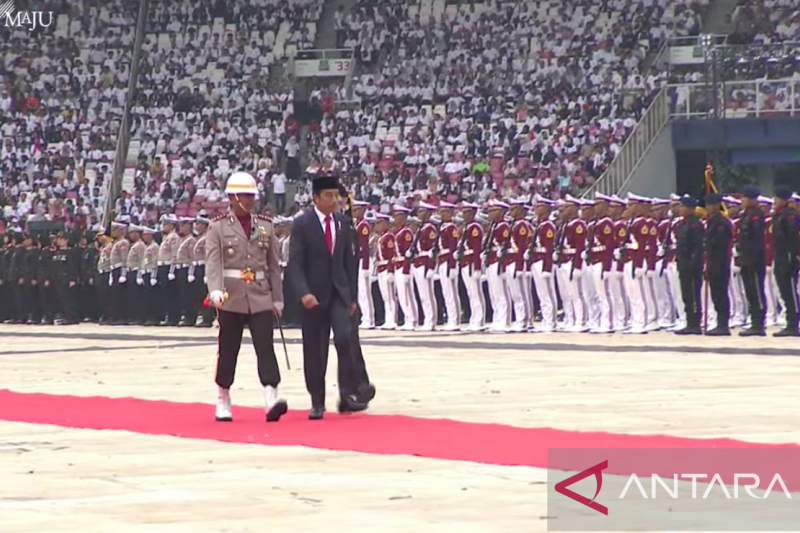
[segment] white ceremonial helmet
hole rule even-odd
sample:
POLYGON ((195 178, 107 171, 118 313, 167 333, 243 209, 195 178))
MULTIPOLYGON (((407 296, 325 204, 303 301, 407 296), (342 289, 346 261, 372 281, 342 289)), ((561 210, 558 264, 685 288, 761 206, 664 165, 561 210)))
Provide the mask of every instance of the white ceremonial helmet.
POLYGON ((234 172, 228 179, 225 190, 225 195, 233 195, 242 194, 258 196, 258 190, 256 182, 251 174, 244 172, 234 172))

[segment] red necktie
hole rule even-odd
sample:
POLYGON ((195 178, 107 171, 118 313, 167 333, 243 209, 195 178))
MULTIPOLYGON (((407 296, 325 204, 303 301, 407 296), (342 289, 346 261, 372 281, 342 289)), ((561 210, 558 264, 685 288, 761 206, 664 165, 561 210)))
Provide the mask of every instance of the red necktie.
POLYGON ((326 215, 325 220, 325 239, 328 250, 331 256, 333 252, 333 240, 331 224, 331 217, 326 215))

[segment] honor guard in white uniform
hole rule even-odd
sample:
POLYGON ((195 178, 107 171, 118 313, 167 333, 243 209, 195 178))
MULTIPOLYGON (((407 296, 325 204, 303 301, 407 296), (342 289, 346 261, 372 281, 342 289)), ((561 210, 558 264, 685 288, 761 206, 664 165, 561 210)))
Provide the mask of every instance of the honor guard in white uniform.
POLYGON ((483 227, 476 217, 480 208, 478 204, 463 202, 459 207, 463 223, 456 250, 456 257, 465 287, 470 313, 469 325, 464 330, 473 332, 482 331, 485 327, 486 308, 482 282, 483 267, 481 257, 483 252, 485 236, 483 227))
POLYGON ((143 282, 142 291, 145 296, 145 306, 144 310, 145 316, 144 326, 155 326, 159 325, 158 293, 157 284, 159 245, 155 242, 156 230, 149 228, 144 228, 142 239, 145 245, 145 251, 141 269, 141 274, 143 282))
POLYGON ((129 310, 127 319, 130 324, 142 325, 145 320, 145 307, 146 303, 144 289, 143 266, 146 246, 142 240, 142 234, 145 228, 137 225, 131 225, 129 228, 128 237, 131 243, 126 262, 126 274, 128 279, 127 288, 127 296, 129 299, 129 310))
POLYGON ((527 212, 524 200, 511 200, 510 205, 510 214, 512 222, 510 228, 511 234, 509 239, 508 250, 504 259, 506 282, 509 292, 511 306, 514 312, 514 318, 510 328, 512 332, 524 332, 528 330, 532 321, 533 309, 532 290, 530 276, 526 274, 525 253, 529 248, 532 237, 532 228, 525 218, 527 212))
POLYGON ((163 215, 161 221, 162 241, 159 250, 157 283, 160 298, 159 313, 162 325, 177 326, 180 319, 180 308, 178 284, 174 270, 175 259, 181 238, 175 230, 178 220, 175 215, 163 215))
POLYGON ((436 252, 435 257, 437 271, 442 291, 446 318, 445 324, 442 329, 446 331, 459 331, 461 319, 461 304, 459 292, 459 270, 456 258, 460 235, 459 230, 453 219, 455 205, 447 202, 441 202, 439 206, 439 215, 441 219, 438 232, 438 241, 435 248, 436 252))
POLYGON ((397 300, 404 317, 404 324, 397 329, 404 331, 414 331, 417 325, 418 313, 411 272, 411 252, 415 235, 413 231, 407 225, 410 209, 397 205, 393 207, 394 223, 394 242, 395 246, 394 267, 394 278, 397 295, 397 300))
POLYGON ((433 331, 438 321, 438 317, 434 286, 435 265, 434 250, 437 239, 437 228, 431 220, 431 215, 436 211, 437 207, 424 202, 420 202, 417 213, 420 223, 419 228, 416 232, 414 242, 410 251, 412 262, 411 271, 420 301, 423 314, 423 323, 419 326, 418 331, 433 331))
POLYGON ((532 246, 526 259, 529 263, 532 276, 541 307, 542 321, 540 325, 535 327, 535 331, 548 333, 556 331, 558 304, 556 295, 555 266, 554 258, 556 238, 556 227, 551 218, 551 212, 556 202, 542 196, 536 195, 534 199, 534 211, 535 217, 532 230, 532 246))
POLYGON ((251 333, 256 354, 259 379, 264 389, 266 404, 266 418, 268 422, 278 421, 288 408, 286 402, 278 398, 278 388, 281 378, 273 346, 273 330, 276 318, 283 311, 283 296, 277 244, 271 219, 250 214, 258 192, 255 180, 248 173, 236 172, 229 177, 225 191, 231 201, 230 213, 213 220, 209 228, 206 244, 206 274, 208 281, 209 303, 217 308, 219 325, 218 361, 215 380, 218 387, 218 395, 215 414, 216 421, 232 421, 230 389, 233 383, 244 328, 246 324, 251 333))
POLYGON ((730 320, 729 325, 733 328, 739 328, 744 326, 747 319, 747 300, 745 296, 744 286, 741 274, 741 269, 740 260, 737 254, 738 232, 738 221, 741 209, 741 200, 733 196, 725 196, 723 200, 728 212, 727 216, 733 225, 734 231, 734 238, 733 253, 731 259, 731 273, 729 287, 730 311, 730 320))
POLYGON ((361 318, 360 329, 374 329, 375 323, 374 308, 372 298, 372 284, 371 280, 372 270, 370 251, 370 240, 372 231, 369 221, 364 218, 369 203, 361 201, 352 201, 352 216, 355 227, 358 246, 358 304, 361 311, 361 318))
POLYGON ((505 215, 509 208, 507 203, 499 201, 493 201, 488 207, 487 211, 491 224, 486 236, 486 241, 482 256, 483 261, 486 266, 486 273, 490 299, 493 313, 493 319, 489 330, 494 333, 505 333, 509 331, 510 325, 510 311, 508 290, 505 273, 505 256, 509 248, 511 233, 509 225, 505 220, 505 215))
POLYGON ((375 231, 377 235, 377 241, 374 259, 375 270, 384 310, 384 322, 379 329, 392 330, 397 328, 397 294, 395 286, 395 235, 389 228, 391 217, 380 213, 376 213, 375 231))

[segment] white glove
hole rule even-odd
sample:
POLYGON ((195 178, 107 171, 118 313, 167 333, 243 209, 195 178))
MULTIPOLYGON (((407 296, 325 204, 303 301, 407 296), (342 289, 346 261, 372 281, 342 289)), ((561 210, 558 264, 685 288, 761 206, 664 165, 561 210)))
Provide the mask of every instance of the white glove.
POLYGON ((483 263, 485 263, 486 262, 488 258, 488 254, 486 253, 481 253, 480 258, 483 263))
POLYGON ((571 279, 574 281, 579 281, 582 277, 583 272, 579 269, 574 269, 571 273, 571 279))
POLYGON ((197 278, 193 275, 188 275, 187 279, 188 283, 193 283, 196 279, 197 278))
POLYGON ((394 283, 395 279, 395 277, 394 273, 392 273, 387 276, 387 281, 390 283, 394 283))
POLYGON ((203 281, 204 284, 207 284, 207 278, 208 277, 204 276, 203 281))
POLYGON ((584 251, 582 254, 582 258, 584 262, 588 262, 589 260, 589 253, 588 251, 584 251))
POLYGON ((177 278, 176 277, 174 273, 169 273, 168 275, 168 279, 169 281, 173 281, 177 278))
POLYGON ((158 282, 156 276, 152 276, 151 274, 150 285, 152 286, 156 286, 158 282))
POLYGON ((143 278, 139 277, 137 277, 136 280, 137 285, 141 286, 145 283, 144 282, 143 278))
POLYGON ((650 279, 654 279, 656 276, 656 271, 654 270, 649 270, 649 268, 646 272, 646 277, 650 279))
POLYGON ((407 259, 411 259, 413 256, 411 251, 409 249, 405 254, 405 258, 407 259))
POLYGON ((661 259, 661 258, 665 257, 666 253, 666 250, 663 248, 659 248, 657 255, 657 258, 661 259))
POLYGON ((734 247, 733 250, 733 254, 732 252, 733 257, 739 257, 740 254, 739 253, 738 247, 734 247))
POLYGON ((279 302, 275 301, 277 302, 273 302, 273 307, 276 314, 281 315, 283 311, 284 307, 284 303, 283 302, 279 302))
POLYGON ((209 296, 209 300, 212 305, 217 306, 221 306, 224 301, 224 292, 219 290, 215 290, 210 292, 209 296))
POLYGON ((526 250, 526 251, 524 254, 524 260, 527 262, 531 260, 531 254, 530 250, 526 250))
POLYGON ((431 280, 433 280, 435 275, 435 271, 431 269, 431 270, 426 271, 426 279, 431 280))
POLYGON ((620 249, 614 251, 614 259, 617 261, 621 261, 622 259, 622 250, 618 250, 620 249))
POLYGON ((739 275, 741 271, 741 267, 739 266, 734 266, 733 269, 733 274, 738 275, 739 275))
POLYGON ((487 275, 485 274, 481 274, 479 279, 480 279, 481 282, 487 281, 488 279, 487 275))
POLYGON ((555 251, 552 255, 552 259, 554 262, 559 260, 558 255, 555 251))
POLYGON ((370 278, 370 282, 374 282, 377 281, 378 278, 377 275, 370 275, 369 280, 370 278))
POLYGON ((108 285, 109 287, 113 286, 113 275, 111 274, 110 273, 109 278, 108 285))
POLYGON ((550 280, 548 279, 552 278, 552 271, 542 271, 542 277, 546 280, 550 280))
POLYGON ((119 279, 119 283, 122 284, 126 283, 127 279, 125 276, 121 276, 119 279))
POLYGON ((459 279, 458 278, 458 269, 456 268, 451 268, 453 269, 449 269, 447 277, 451 280, 459 279))

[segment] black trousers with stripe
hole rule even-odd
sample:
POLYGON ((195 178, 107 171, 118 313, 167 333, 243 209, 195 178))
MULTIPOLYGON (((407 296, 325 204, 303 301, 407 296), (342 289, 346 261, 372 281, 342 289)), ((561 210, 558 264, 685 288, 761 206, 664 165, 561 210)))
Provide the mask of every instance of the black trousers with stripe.
POLYGON ((248 327, 251 333, 256 354, 259 379, 262 385, 277 387, 281 380, 280 372, 275 355, 273 335, 275 320, 273 311, 266 311, 254 314, 245 314, 219 310, 218 318, 219 326, 218 349, 218 357, 215 382, 218 386, 228 390, 234 382, 236 367, 241 346, 244 327, 248 327))

